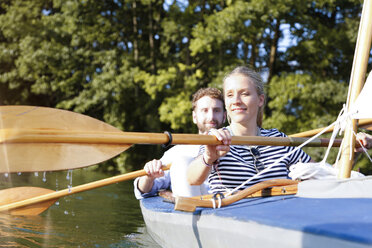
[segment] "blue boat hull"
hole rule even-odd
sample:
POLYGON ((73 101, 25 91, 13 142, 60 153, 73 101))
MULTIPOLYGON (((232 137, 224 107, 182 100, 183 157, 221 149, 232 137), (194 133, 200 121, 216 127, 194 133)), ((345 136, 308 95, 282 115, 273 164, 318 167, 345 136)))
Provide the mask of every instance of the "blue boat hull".
POLYGON ((141 200, 142 213, 149 233, 163 247, 266 247, 372 247, 372 199, 363 198, 335 199, 323 199, 305 198, 293 196, 278 196, 274 197, 245 199, 229 206, 219 209, 198 208, 194 213, 190 213, 173 210, 174 205, 163 201, 162 197, 154 197, 141 200))

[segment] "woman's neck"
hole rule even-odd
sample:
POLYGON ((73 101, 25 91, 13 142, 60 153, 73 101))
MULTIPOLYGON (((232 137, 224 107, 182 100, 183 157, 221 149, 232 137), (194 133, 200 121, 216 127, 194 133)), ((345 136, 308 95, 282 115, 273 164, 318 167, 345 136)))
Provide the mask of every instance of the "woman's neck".
POLYGON ((230 126, 234 135, 239 136, 257 136, 257 124, 245 125, 243 125, 239 123, 231 123, 230 126))

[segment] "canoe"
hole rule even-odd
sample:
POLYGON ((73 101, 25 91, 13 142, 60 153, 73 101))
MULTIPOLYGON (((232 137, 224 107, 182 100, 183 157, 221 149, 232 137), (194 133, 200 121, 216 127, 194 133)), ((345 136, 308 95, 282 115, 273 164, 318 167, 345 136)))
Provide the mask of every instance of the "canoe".
MULTIPOLYGON (((232 204, 224 204, 226 199, 222 200, 223 207, 214 209, 189 206, 185 202, 181 203, 176 198, 176 205, 165 201, 160 197, 143 198, 140 203, 143 216, 148 232, 158 244, 164 247, 232 247, 236 248, 243 247, 327 247, 372 247, 372 176, 350 179, 336 179, 338 169, 325 164, 328 152, 321 163, 309 163, 305 165, 291 167, 291 173, 298 168, 306 179, 315 176, 315 172, 334 179, 310 180, 304 181, 298 184, 298 191, 296 195, 286 195, 267 197, 243 199, 232 204), (185 212, 174 210, 175 206, 179 209, 192 212, 185 212)), ((340 175, 351 174, 345 165, 340 175)), ((368 85, 372 86, 372 76, 370 76, 368 85)), ((368 118, 372 118, 372 113, 367 113, 368 118)), ((364 96, 369 99, 368 92, 364 96)), ((349 150, 343 147, 344 152, 349 150)), ((337 134, 339 130, 332 131, 337 134)), ((337 120, 333 125, 342 120, 337 120)), ((239 193, 230 197, 236 197, 239 193)), ((363 112, 358 110, 354 113, 363 112)), ((204 202, 202 206, 207 206, 204 202)), ((212 205, 209 200, 208 204, 212 205)))
POLYGON ((174 210, 174 203, 165 202, 160 196, 142 199, 140 203, 143 216, 148 232, 157 243, 163 247, 255 247, 368 247, 372 247, 372 198, 359 195, 354 198, 344 197, 336 195, 335 199, 322 196, 318 198, 295 195, 289 195, 243 199, 228 206, 220 208, 197 208, 195 212, 186 212, 174 210))
MULTIPOLYGON (((197 208, 191 212, 185 212, 174 210, 175 204, 164 202, 162 197, 154 197, 142 199, 140 203, 143 216, 148 232, 158 244, 164 247, 209 247, 213 248, 224 247, 273 247, 277 248, 300 247, 372 247, 372 177, 368 177, 358 180, 311 180, 298 183, 298 194, 290 195, 244 199, 220 208, 197 208)), ((355 144, 353 134, 356 130, 356 119, 372 118, 371 100, 372 78, 372 72, 363 88, 363 83, 366 72, 370 52, 372 25, 372 1, 364 1, 362 16, 359 31, 348 96, 345 109, 341 111, 339 117, 330 127, 335 126, 333 137, 337 135, 341 127, 346 127, 340 162, 334 164, 342 166, 337 174, 339 178, 349 178, 353 160, 352 152, 355 144)), ((322 163, 327 162, 328 150, 322 163)))

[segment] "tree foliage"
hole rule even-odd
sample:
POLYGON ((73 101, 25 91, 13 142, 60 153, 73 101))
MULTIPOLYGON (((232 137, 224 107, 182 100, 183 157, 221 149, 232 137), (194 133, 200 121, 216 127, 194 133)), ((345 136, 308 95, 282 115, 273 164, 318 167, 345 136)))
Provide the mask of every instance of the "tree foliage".
MULTIPOLYGON (((26 104, 62 108, 86 114, 104 121, 126 131, 141 131, 162 132, 167 129, 176 132, 196 132, 191 120, 191 96, 198 88, 207 86, 220 87, 224 74, 237 65, 246 64, 261 72, 266 81, 268 103, 265 112, 264 128, 275 127, 289 134, 327 125, 334 120, 345 101, 362 5, 357 0, 321 0, 317 1, 301 0, 258 0, 252 1, 230 0, 161 1, 153 0, 111 0, 103 1, 81 0, 13 0, 0 2, 0 104, 26 104)), ((119 169, 123 171, 141 167, 143 162, 161 155, 163 149, 158 146, 135 146, 132 150, 119 156, 114 167, 109 162, 105 168, 119 169)))

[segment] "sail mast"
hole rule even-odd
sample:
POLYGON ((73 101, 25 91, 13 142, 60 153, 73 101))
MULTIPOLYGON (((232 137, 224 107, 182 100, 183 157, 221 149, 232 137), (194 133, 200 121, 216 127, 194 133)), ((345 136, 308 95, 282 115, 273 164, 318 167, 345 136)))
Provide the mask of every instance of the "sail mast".
MULTIPOLYGON (((353 67, 351 73, 349 91, 346 105, 346 109, 349 111, 353 103, 354 103, 362 88, 364 83, 370 53, 372 34, 372 0, 365 0, 363 6, 356 47, 354 55, 353 67)), ((348 126, 345 130, 343 143, 341 147, 341 157, 339 162, 340 168, 338 178, 349 178, 350 176, 354 158, 355 136, 352 134, 357 132, 357 120, 353 119, 352 122, 352 127, 348 126)))

